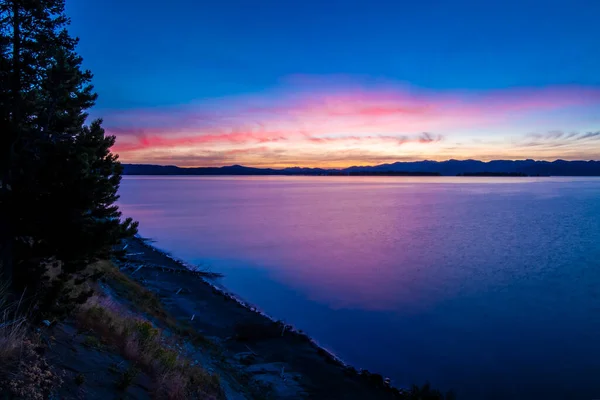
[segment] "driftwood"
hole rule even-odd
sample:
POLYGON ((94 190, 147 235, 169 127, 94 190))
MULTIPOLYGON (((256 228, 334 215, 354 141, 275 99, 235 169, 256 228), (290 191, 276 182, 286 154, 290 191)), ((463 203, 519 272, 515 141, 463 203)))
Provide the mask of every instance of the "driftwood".
POLYGON ((246 344, 245 346, 249 351, 252 355, 257 356, 257 354, 246 344))
POLYGON ((215 272, 208 271, 202 270, 194 270, 183 268, 166 267, 166 266, 151 264, 137 264, 125 263, 123 265, 123 269, 129 269, 136 268, 132 274, 136 273, 138 271, 142 268, 152 269, 159 270, 163 272, 169 272, 177 274, 184 274, 207 278, 218 278, 223 276, 222 274, 215 272))
POLYGON ((139 271, 142 267, 144 267, 143 263, 142 265, 139 265, 132 273, 132 275, 139 271))

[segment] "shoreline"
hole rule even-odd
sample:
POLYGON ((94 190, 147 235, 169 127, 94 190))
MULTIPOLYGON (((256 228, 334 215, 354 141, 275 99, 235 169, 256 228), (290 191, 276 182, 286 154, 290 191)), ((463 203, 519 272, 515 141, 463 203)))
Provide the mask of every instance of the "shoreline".
POLYGON ((158 295, 165 307, 177 320, 184 321, 216 344, 223 356, 237 373, 246 376, 250 375, 252 383, 266 384, 273 393, 268 398, 353 399, 387 399, 404 398, 407 391, 391 386, 390 381, 381 375, 351 366, 329 350, 323 347, 314 339, 292 325, 277 320, 255 306, 243 300, 225 288, 213 283, 214 275, 195 266, 149 243, 150 239, 137 237, 126 241, 126 261, 116 263, 122 271, 158 295), (188 279, 190 273, 198 279, 188 279))
POLYGON ((210 286, 221 294, 236 302, 241 306, 245 308, 249 311, 257 314, 269 320, 274 323, 281 323, 285 325, 287 331, 299 335, 305 336, 312 344, 328 354, 330 358, 345 368, 354 368, 359 372, 368 370, 360 368, 346 362, 332 351, 321 345, 317 340, 291 324, 285 323, 283 321, 271 316, 266 312, 260 308, 244 300, 223 286, 217 285, 210 281, 221 278, 220 273, 207 270, 200 269, 195 265, 189 263, 184 260, 174 256, 169 252, 152 245, 153 239, 146 238, 136 235, 135 239, 145 246, 150 251, 154 251, 178 264, 182 267, 193 272, 199 272, 198 276, 203 283, 210 286))

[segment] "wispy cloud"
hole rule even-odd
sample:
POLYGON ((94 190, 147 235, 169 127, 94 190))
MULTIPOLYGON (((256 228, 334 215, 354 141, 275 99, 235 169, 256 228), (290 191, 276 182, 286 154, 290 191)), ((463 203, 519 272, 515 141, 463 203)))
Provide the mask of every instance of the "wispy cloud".
MULTIPOLYGON (((244 149, 234 158, 241 163, 268 163, 271 156, 274 165, 283 159, 300 164, 317 164, 330 165, 334 155, 358 148, 364 153, 365 163, 382 159, 391 160, 395 157, 435 158, 449 149, 444 144, 447 140, 467 142, 467 132, 476 132, 477 137, 495 140, 494 151, 521 154, 525 151, 563 147, 575 147, 574 142, 587 142, 597 150, 599 132, 580 133, 555 130, 542 134, 530 134, 525 139, 512 142, 508 139, 527 129, 520 124, 547 126, 553 124, 555 111, 600 108, 600 89, 578 87, 524 88, 481 92, 424 90, 391 83, 362 84, 348 79, 334 80, 294 77, 281 87, 261 93, 206 101, 178 107, 105 112, 105 122, 108 132, 118 136, 116 150, 124 161, 139 160, 158 162, 165 159, 165 154, 184 155, 185 165, 202 165, 209 162, 201 154, 228 160, 232 158, 228 151, 244 149), (497 131, 499 127, 510 131, 501 136, 497 131), (257 160, 252 154, 259 154, 266 159, 257 160)), ((479 157, 466 152, 481 151, 481 146, 469 149, 464 145, 464 151, 454 150, 457 156, 479 157)))
POLYGON ((579 132, 573 132, 567 133, 560 131, 551 131, 544 134, 536 133, 532 133, 525 136, 525 140, 519 144, 522 146, 531 147, 539 146, 552 147, 563 147, 567 146, 576 147, 587 146, 591 145, 600 147, 600 131, 594 132, 587 132, 583 133, 579 132))

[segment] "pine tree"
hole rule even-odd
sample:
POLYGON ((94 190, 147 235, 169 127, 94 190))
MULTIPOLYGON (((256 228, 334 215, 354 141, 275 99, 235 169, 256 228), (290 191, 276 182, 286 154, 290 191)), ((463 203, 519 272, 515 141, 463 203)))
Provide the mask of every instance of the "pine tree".
POLYGON ((121 214, 115 204, 122 170, 116 156, 109 151, 116 138, 105 135, 99 119, 86 126, 87 110, 94 104, 96 97, 91 84, 92 73, 81 68, 82 59, 75 51, 77 39, 71 38, 65 28, 69 22, 64 13, 64 0, 0 0, 0 43, 2 72, 0 85, 8 90, 0 95, 0 123, 2 127, 0 146, 2 188, 0 192, 0 236, 5 274, 9 274, 14 264, 16 280, 28 285, 38 285, 41 273, 38 267, 42 259, 57 258, 62 262, 65 276, 80 270, 96 259, 109 257, 113 247, 123 238, 136 232, 137 224, 130 219, 121 222, 121 214))
POLYGON ((10 168, 10 157, 9 155, 12 141, 11 112, 11 102, 10 81, 11 61, 9 57, 10 47, 10 39, 6 33, 6 27, 8 20, 3 9, 6 5, 2 4, 0 19, 0 132, 0 266, 4 266, 4 277, 10 280, 12 269, 12 262, 11 245, 12 241, 11 230, 9 224, 10 219, 9 215, 8 204, 9 194, 8 179, 10 168))

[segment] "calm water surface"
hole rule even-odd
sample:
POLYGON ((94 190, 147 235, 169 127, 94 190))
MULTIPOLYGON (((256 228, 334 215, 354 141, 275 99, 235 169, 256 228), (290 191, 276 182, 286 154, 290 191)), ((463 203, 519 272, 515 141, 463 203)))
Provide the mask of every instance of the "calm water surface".
POLYGON ((141 221, 140 234, 156 239, 158 246, 187 261, 207 264, 226 275, 221 284, 271 315, 301 328, 348 362, 391 377, 397 386, 428 381, 442 389, 454 388, 460 399, 600 399, 600 178, 443 178, 369 177, 124 177, 120 204, 125 214, 141 221))

